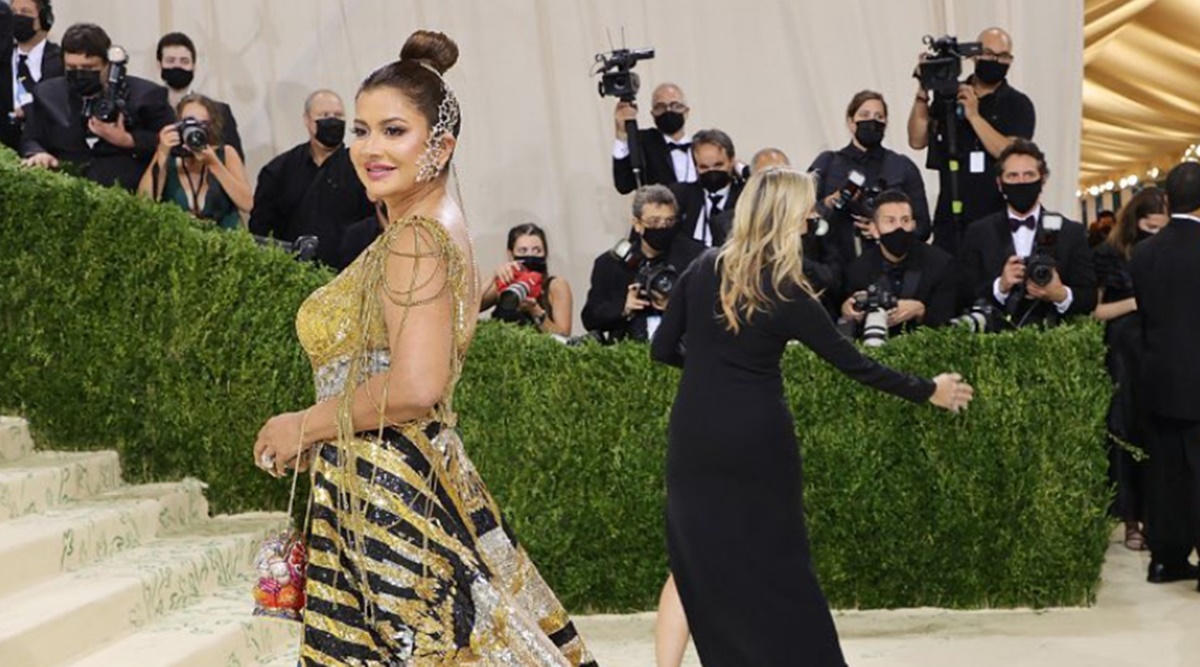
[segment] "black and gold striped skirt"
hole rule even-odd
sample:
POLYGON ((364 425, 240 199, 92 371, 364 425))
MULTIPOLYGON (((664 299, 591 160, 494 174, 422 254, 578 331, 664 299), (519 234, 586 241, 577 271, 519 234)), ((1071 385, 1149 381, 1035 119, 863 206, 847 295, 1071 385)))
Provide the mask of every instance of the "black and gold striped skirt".
POLYGON ((471 665, 576 667, 595 664, 566 613, 514 537, 464 451, 455 431, 433 423, 384 429, 377 434, 360 434, 347 446, 321 444, 314 466, 302 662, 306 665, 402 666, 471 665))

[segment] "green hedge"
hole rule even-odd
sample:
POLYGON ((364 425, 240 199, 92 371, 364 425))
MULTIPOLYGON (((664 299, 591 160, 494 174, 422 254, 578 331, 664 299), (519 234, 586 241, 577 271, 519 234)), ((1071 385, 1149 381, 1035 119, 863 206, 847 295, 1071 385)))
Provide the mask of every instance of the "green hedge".
MULTIPOLYGON (((253 467, 248 448, 264 418, 311 401, 310 372, 294 337, 295 307, 329 275, 297 264, 279 252, 263 252, 243 235, 198 230, 182 212, 52 174, 18 170, 6 154, 0 165, 0 402, 29 416, 42 443, 63 448, 119 448, 129 481, 171 480, 189 474, 205 480, 216 512, 283 507, 287 483, 270 480, 253 467)), ((1100 328, 1088 325, 978 337, 959 331, 928 331, 896 340, 877 353, 886 362, 923 375, 956 369, 977 386, 977 401, 959 418, 868 391, 839 376, 801 347, 785 357, 789 396, 804 451, 814 557, 826 593, 837 607, 1073 605, 1092 601, 1108 533, 1103 420, 1108 393, 1100 328)), ((467 448, 546 577, 570 608, 578 610, 651 609, 666 571, 662 520, 665 432, 677 371, 650 362, 644 346, 571 347, 503 325, 484 325, 478 333, 457 398, 467 448)))

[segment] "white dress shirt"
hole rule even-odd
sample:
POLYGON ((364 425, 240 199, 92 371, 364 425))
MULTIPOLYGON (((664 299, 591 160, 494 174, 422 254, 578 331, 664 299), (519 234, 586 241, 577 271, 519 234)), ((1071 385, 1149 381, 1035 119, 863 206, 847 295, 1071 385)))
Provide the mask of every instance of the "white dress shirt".
MULTIPOLYGON (((1012 233, 1015 254, 1026 260, 1033 252, 1036 235, 1036 224, 1034 230, 1023 226, 1012 233)), ((1033 217, 1040 222, 1042 214, 1042 208, 1039 203, 1034 209, 1023 215, 1016 212, 1010 207, 1007 211, 1009 220, 1033 217)), ((1073 290, 1068 286, 1064 286, 1066 290, 1066 297, 1055 305, 1060 314, 1065 314, 1073 302, 1073 290)), ((1009 296, 1001 291, 1001 278, 997 277, 993 284, 993 296, 999 304, 1005 304, 1009 296)))
MULTIPOLYGON (((678 142, 665 134, 663 136, 668 148, 677 182, 684 183, 696 181, 697 175, 690 150, 679 150, 670 148, 675 145, 690 146, 692 139, 690 135, 678 142)), ((617 139, 614 144, 613 153, 613 159, 620 160, 630 156, 628 141, 617 139)))
POLYGON ((34 82, 40 82, 42 75, 42 64, 47 41, 43 39, 27 53, 23 53, 18 45, 13 50, 11 60, 11 72, 13 96, 13 110, 17 109, 32 102, 32 92, 25 89, 18 80, 17 69, 21 54, 27 56, 27 65, 34 82))

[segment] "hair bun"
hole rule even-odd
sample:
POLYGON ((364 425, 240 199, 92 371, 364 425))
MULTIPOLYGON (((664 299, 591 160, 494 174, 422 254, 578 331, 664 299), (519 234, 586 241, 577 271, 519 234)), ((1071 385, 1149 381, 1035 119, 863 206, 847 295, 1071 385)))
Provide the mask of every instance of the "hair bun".
POLYGON ((457 44, 449 37, 443 33, 437 31, 417 30, 407 39, 400 52, 400 61, 423 61, 441 74, 445 74, 458 60, 459 52, 457 44))

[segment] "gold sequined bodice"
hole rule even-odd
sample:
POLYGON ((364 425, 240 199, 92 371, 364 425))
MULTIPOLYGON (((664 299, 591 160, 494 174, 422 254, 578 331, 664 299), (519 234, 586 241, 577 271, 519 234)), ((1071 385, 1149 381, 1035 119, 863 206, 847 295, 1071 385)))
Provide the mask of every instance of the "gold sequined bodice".
POLYGON ((430 218, 415 216, 393 222, 350 266, 328 283, 311 294, 299 308, 296 324, 298 337, 313 366, 318 402, 351 389, 370 375, 386 371, 390 366, 389 334, 384 320, 382 299, 389 298, 400 307, 416 308, 423 304, 404 302, 404 293, 387 289, 384 274, 390 246, 400 230, 409 225, 418 225, 436 245, 426 256, 430 261, 446 262, 447 286, 451 293, 453 318, 452 328, 455 342, 451 381, 443 402, 447 402, 459 375, 469 342, 471 309, 467 307, 471 295, 469 270, 463 252, 440 222, 430 218), (350 378, 351 367, 356 367, 359 377, 350 378))

